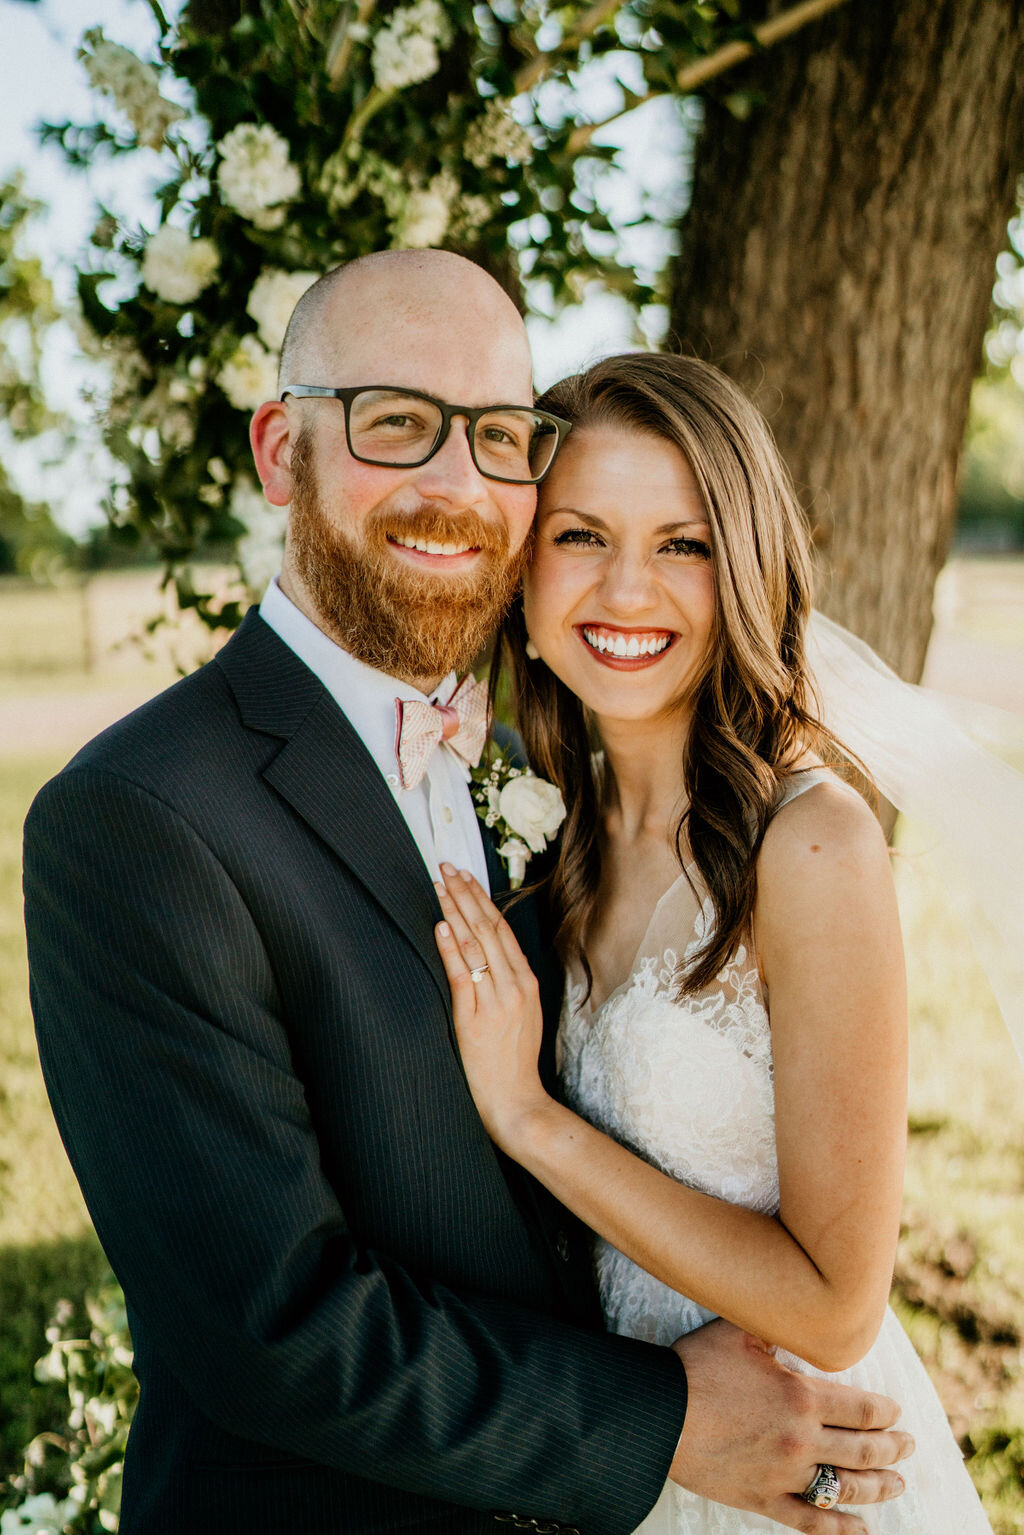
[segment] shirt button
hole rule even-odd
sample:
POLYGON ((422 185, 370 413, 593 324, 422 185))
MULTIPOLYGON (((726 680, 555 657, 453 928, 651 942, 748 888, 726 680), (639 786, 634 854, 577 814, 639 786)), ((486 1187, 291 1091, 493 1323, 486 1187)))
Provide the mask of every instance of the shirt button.
POLYGON ((400 780, 398 776, 394 774, 387 774, 385 780, 392 792, 397 793, 400 787, 400 780))
POLYGON ((568 1237, 564 1230, 559 1230, 556 1236, 555 1246, 557 1254, 562 1261, 568 1263, 570 1254, 568 1237))
POLYGON ((446 805, 443 808, 443 819, 446 824, 451 825, 454 819, 454 815, 450 806, 446 805))

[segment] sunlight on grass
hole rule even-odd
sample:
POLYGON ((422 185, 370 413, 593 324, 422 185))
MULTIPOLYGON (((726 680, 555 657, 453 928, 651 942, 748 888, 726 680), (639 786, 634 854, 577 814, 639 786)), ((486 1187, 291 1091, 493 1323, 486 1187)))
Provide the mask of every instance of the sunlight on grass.
MULTIPOLYGON (((958 913, 901 828, 894 860, 907 948, 911 1015, 910 1128, 904 1217, 894 1307, 932 1373, 998 1535, 1024 1535, 1024 1076, 958 913)), ((99 578, 88 597, 88 613, 78 591, 40 592, 0 585, 0 1479, 15 1467, 17 1451, 57 1410, 53 1393, 30 1379, 47 1316, 61 1293, 77 1299, 102 1270, 102 1259, 49 1111, 36 1057, 28 999, 20 891, 20 828, 32 796, 90 733, 176 676, 174 646, 161 639, 156 662, 147 662, 140 647, 116 642, 141 629, 159 606, 152 572, 99 578), (22 740, 4 718, 33 726, 22 740), (91 623, 91 660, 82 637, 91 623)), ((1024 650, 1024 562, 961 562, 939 599, 945 634, 1014 642, 1024 650)))

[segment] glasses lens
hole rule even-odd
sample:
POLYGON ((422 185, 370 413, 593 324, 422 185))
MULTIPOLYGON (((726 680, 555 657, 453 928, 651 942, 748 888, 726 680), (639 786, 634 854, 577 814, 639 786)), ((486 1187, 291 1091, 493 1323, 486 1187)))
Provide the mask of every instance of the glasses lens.
POLYGON ((440 410, 430 402, 397 390, 369 389, 359 393, 351 401, 349 411, 350 448, 356 457, 403 466, 417 464, 430 453, 440 434, 443 419, 440 410))
POLYGON ((488 413, 478 419, 474 440, 475 457, 482 472, 506 479, 530 482, 539 479, 550 465, 558 442, 557 428, 549 419, 535 411, 510 407, 488 413))

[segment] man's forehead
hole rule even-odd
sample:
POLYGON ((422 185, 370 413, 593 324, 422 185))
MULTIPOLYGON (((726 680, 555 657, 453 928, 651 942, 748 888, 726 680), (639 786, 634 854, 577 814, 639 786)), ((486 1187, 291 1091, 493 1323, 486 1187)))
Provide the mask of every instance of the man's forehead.
POLYGON ((475 336, 465 328, 434 323, 431 316, 417 316, 402 324, 387 319, 376 325, 342 326, 321 338, 317 362, 331 376, 306 382, 325 382, 337 387, 376 384, 411 388, 448 401, 471 405, 504 402, 530 403, 533 397, 531 365, 525 334, 518 335, 514 326, 492 327, 475 336))

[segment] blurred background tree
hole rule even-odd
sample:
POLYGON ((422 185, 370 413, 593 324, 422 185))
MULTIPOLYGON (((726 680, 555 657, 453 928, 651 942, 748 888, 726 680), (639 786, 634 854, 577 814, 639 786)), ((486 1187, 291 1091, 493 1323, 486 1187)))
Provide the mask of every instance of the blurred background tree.
MULTIPOLYGON (((931 624, 932 590, 952 538, 969 401, 991 315, 993 263, 1004 248, 1024 153, 1024 33, 1016 0, 982 0, 968 12, 952 0, 821 0, 765 5, 762 0, 610 0, 554 7, 531 0, 421 0, 397 7, 372 0, 190 0, 175 20, 150 0, 163 39, 151 67, 91 32, 81 54, 95 87, 116 109, 91 125, 49 125, 74 165, 102 156, 159 152, 168 174, 159 192, 162 227, 147 231, 102 208, 78 288, 94 351, 112 363, 106 441, 126 472, 106 506, 113 524, 145 533, 180 577, 179 599, 213 625, 236 623, 248 597, 243 587, 213 597, 185 569, 195 556, 235 546, 252 593, 273 569, 282 528, 253 481, 245 432, 248 411, 272 388, 283 317, 313 272, 385 245, 436 245, 463 251, 493 271, 523 305, 572 303, 593 282, 625 296, 652 331, 659 301, 669 316, 665 344, 709 356, 751 389, 772 421, 814 524, 824 607, 867 638, 908 677, 919 677, 931 624), (665 209, 617 220, 601 195, 620 121, 658 95, 681 99, 693 121, 696 91, 703 123, 692 151, 692 199, 678 226, 678 254, 659 271, 635 258, 637 223, 655 226, 665 209), (588 83, 599 77, 613 109, 590 122, 588 83)), ((980 457, 968 488, 1004 514, 1007 497, 980 468, 992 431, 978 431, 980 457)))
MULTIPOLYGON (((969 401, 991 315, 993 266, 1004 247, 1024 158, 1024 25, 1018 0, 899 0, 855 0, 728 76, 728 92, 742 91, 750 110, 737 115, 733 101, 710 92, 697 156, 692 204, 683 221, 671 297, 672 342, 698 347, 762 398, 813 519, 827 611, 860 634, 908 678, 919 679, 931 630, 933 589, 951 540, 969 401)), ((995 416, 1008 425, 1010 392, 979 398, 974 496, 984 461, 992 476, 995 416)))

